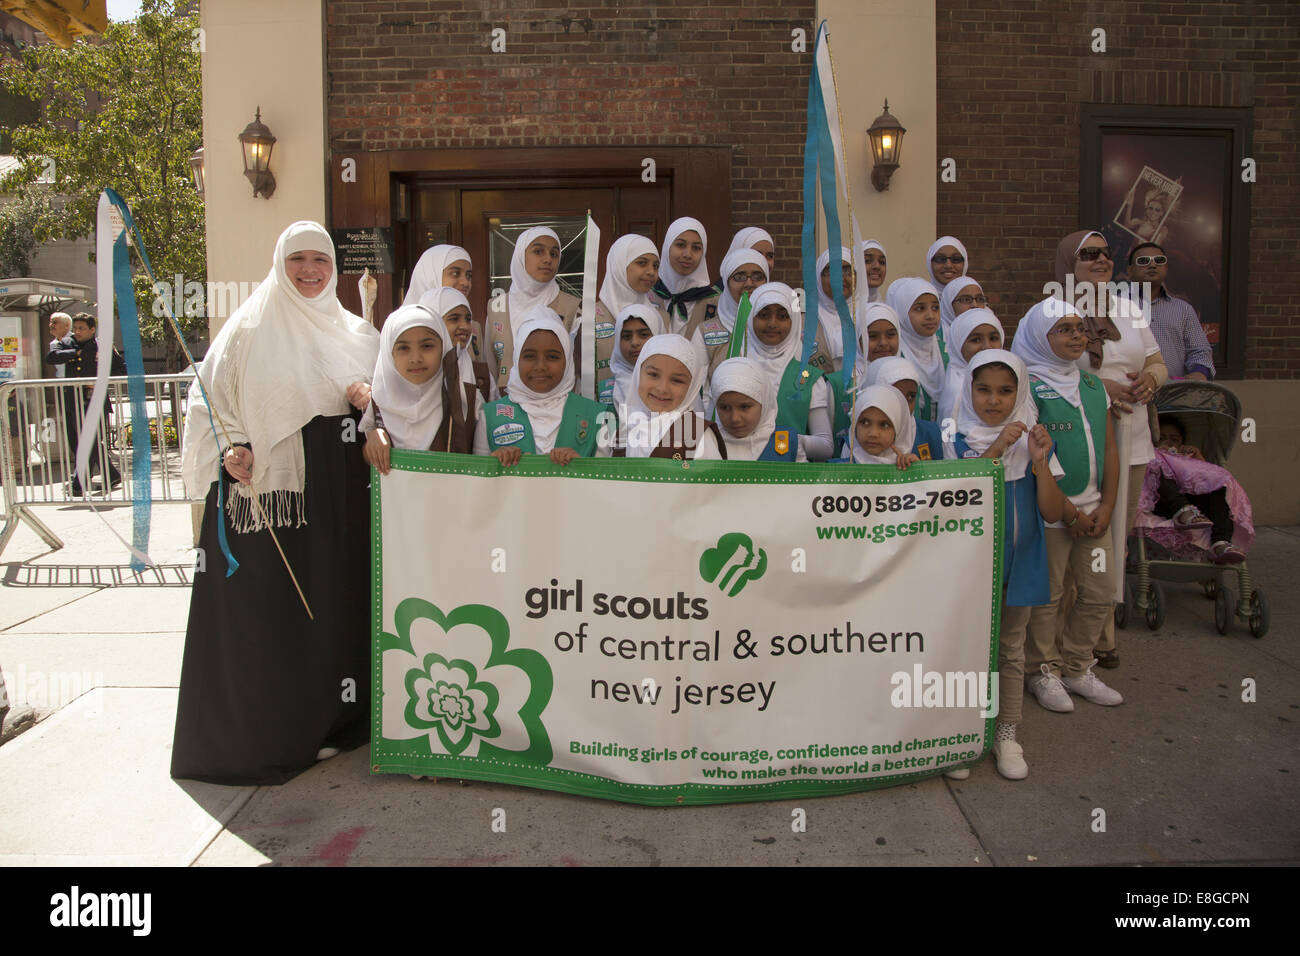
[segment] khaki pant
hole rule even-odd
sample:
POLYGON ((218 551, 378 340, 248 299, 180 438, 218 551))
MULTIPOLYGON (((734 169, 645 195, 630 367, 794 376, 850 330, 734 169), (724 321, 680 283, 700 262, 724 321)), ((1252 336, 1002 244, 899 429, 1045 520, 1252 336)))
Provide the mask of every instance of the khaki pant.
POLYGON ((1008 606, 1004 604, 1001 610, 998 663, 999 673, 999 707, 996 720, 1000 723, 1017 724, 1021 721, 1024 687, 1026 633, 1032 607, 1008 606))
POLYGON ((1106 617, 1113 617, 1112 555, 1109 536, 1074 538, 1068 529, 1044 528, 1052 603, 1031 609, 1026 641, 1025 672, 1033 678, 1045 662, 1053 675, 1075 677, 1084 675, 1094 662, 1093 655, 1106 617), (1057 615, 1067 579, 1076 587, 1076 599, 1065 620, 1061 635, 1057 635, 1057 615), (1092 571, 1094 562, 1101 563, 1105 571, 1092 571))

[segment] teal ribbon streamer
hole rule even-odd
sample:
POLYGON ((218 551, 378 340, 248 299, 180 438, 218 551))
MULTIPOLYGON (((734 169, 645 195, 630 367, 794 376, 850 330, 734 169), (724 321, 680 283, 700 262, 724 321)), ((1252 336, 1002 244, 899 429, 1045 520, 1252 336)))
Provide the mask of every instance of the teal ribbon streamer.
MULTIPOLYGON (((129 251, 124 230, 113 244, 113 276, 127 369, 131 419, 133 526, 133 554, 130 565, 132 571, 141 572, 146 566, 139 553, 147 552, 150 529, 152 496, 151 479, 151 439, 145 402, 146 394, 141 339, 130 271, 129 251)), ((159 430, 163 428, 162 414, 159 408, 159 430)))
MULTIPOLYGON (((797 376, 794 397, 798 396, 806 379, 804 374, 815 348, 818 319, 807 320, 820 282, 816 272, 816 245, 815 240, 817 187, 820 180, 823 215, 826 221, 829 249, 833 251, 831 265, 835 265, 835 253, 842 245, 837 203, 838 193, 833 151, 829 134, 829 121, 814 51, 809 83, 803 181, 804 216, 801 237, 801 250, 806 301, 801 374, 797 376)), ((850 390, 856 359, 857 342, 848 305, 844 295, 842 269, 830 268, 829 273, 832 297, 842 324, 844 345, 842 372, 845 390, 850 390)), ((817 42, 821 42, 820 27, 817 42)))
MULTIPOLYGON (((119 313, 123 320, 123 332, 129 378, 128 387, 132 405, 132 446, 133 450, 134 516, 133 532, 138 550, 144 550, 139 544, 141 488, 144 496, 144 540, 148 537, 149 519, 148 512, 151 496, 148 423, 144 408, 144 392, 142 351, 124 232, 114 245, 114 283, 119 305, 119 313), (141 437, 146 444, 142 462, 140 447, 141 437), (127 324, 133 329, 134 340, 128 339, 127 324), (140 399, 137 419, 137 394, 140 399), (117 255, 120 246, 124 255, 117 255)), ((122 215, 125 227, 130 233, 151 282, 158 283, 128 204, 112 188, 105 188, 105 194, 122 215)), ((217 522, 219 544, 227 565, 226 577, 234 574, 239 565, 229 547, 225 524, 224 490, 225 482, 218 462, 218 499, 217 522)), ((219 448, 221 444, 211 409, 211 403, 201 378, 196 373, 196 383, 205 401, 210 427, 219 448)), ((178 336, 182 350, 191 366, 197 365, 186 343, 178 336)), ((171 317, 170 304, 163 299, 163 306, 171 317)), ((136 570, 136 560, 132 559, 132 568, 136 570)))

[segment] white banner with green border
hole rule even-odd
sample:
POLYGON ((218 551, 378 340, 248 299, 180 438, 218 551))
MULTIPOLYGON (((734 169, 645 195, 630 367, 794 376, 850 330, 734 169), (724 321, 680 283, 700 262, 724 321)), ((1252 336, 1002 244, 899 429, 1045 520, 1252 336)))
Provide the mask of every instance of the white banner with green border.
POLYGON ((506 471, 491 457, 395 451, 389 475, 372 474, 372 770, 495 781, 652 805, 701 804, 828 795, 896 785, 975 762, 991 744, 996 700, 1003 494, 1001 464, 988 460, 921 463, 904 472, 879 466, 578 459, 563 469, 536 455, 506 471))

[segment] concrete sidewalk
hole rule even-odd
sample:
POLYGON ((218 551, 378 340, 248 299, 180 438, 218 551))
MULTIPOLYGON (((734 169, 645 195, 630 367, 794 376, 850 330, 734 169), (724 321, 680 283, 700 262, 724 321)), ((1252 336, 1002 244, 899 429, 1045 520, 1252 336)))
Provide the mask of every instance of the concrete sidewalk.
MULTIPOLYGON (((1273 631, 1257 641, 1236 623, 1225 638, 1213 630, 1213 606, 1194 585, 1166 585, 1170 608, 1163 630, 1152 634, 1139 620, 1120 633, 1121 667, 1098 673, 1127 698, 1120 708, 1102 708, 1080 701, 1073 715, 1050 714, 1029 698, 1020 732, 1032 774, 1017 784, 999 778, 989 757, 962 783, 939 778, 881 791, 824 799, 692 808, 644 808, 502 785, 370 775, 365 747, 321 764, 281 787, 233 788, 170 780, 168 766, 189 591, 185 584, 132 583, 119 545, 83 505, 40 512, 69 546, 51 554, 26 527, 19 530, 0 564, 0 658, 14 704, 36 706, 41 722, 0 749, 0 863, 101 865, 422 864, 889 864, 1046 865, 1300 862, 1300 651, 1296 643, 1300 593, 1289 573, 1300 566, 1300 528, 1260 528, 1250 566, 1272 603, 1273 631), (807 812, 807 832, 790 831, 795 807, 807 812), (1253 677, 1258 702, 1242 702, 1242 683, 1253 677), (506 833, 492 832, 496 809, 505 810, 506 833), (1098 809, 1105 812, 1105 832, 1093 832, 1098 809), (99 563, 94 573, 71 568, 99 563)), ((152 556, 177 567, 156 581, 185 581, 191 524, 188 505, 161 505, 153 511, 152 556)), ((129 510, 111 509, 113 525, 129 535, 129 510)))

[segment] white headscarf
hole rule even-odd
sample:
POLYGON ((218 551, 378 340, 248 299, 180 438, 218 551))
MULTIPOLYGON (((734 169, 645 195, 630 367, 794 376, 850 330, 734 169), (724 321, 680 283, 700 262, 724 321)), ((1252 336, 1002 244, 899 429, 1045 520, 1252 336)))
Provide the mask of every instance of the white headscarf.
POLYGON ((864 385, 868 386, 880 384, 885 385, 894 385, 900 381, 909 380, 919 382, 919 374, 915 365, 906 358, 893 356, 880 359, 870 364, 866 374, 864 385))
POLYGON ((511 283, 508 295, 508 303, 512 329, 512 335, 516 335, 524 316, 528 315, 535 306, 548 306, 556 298, 560 291, 558 283, 554 277, 545 282, 537 280, 528 273, 526 267, 526 252, 528 247, 541 236, 548 236, 559 243, 558 235, 551 228, 539 226, 528 229, 520 235, 515 244, 510 265, 511 283))
POLYGON ((374 373, 372 399, 381 414, 384 428, 391 436, 396 447, 428 451, 443 420, 443 360, 453 349, 451 338, 441 317, 421 305, 401 306, 388 316, 381 331, 380 350, 374 373), (434 377, 422 385, 411 383, 402 377, 395 364, 393 353, 398 337, 410 328, 427 327, 439 337, 442 347, 434 377))
POLYGON ((403 306, 418 304, 426 292, 442 286, 443 271, 450 265, 458 261, 472 262, 469 253, 461 247, 453 245, 443 244, 430 247, 420 257, 412 271, 411 282, 403 301, 403 306))
POLYGON ((983 292, 982 285, 975 279, 968 276, 963 276, 958 280, 954 280, 946 285, 939 297, 942 329, 946 342, 948 341, 949 331, 956 318, 954 300, 962 290, 972 284, 978 287, 983 292))
MULTIPOLYGON (((821 274, 830 264, 830 249, 821 254, 816 263, 818 306, 818 314, 820 323, 833 359, 840 361, 843 357, 843 326, 832 296, 824 291, 821 284, 821 274)), ((862 272, 848 247, 840 247, 841 263, 847 263, 854 267, 856 277, 862 272)), ((846 301, 852 304, 852 297, 845 288, 846 301)))
POLYGON ((760 252, 748 247, 743 247, 729 252, 722 262, 720 270, 723 289, 718 299, 717 314, 727 331, 733 331, 738 314, 739 302, 732 298, 728 283, 729 277, 743 265, 759 265, 766 279, 770 279, 766 257, 760 252))
POLYGON ((900 354, 912 361, 920 375, 918 383, 935 400, 941 394, 946 376, 946 368, 938 342, 937 333, 925 336, 916 331, 910 318, 910 309, 922 295, 934 295, 933 285, 920 278, 903 278, 893 282, 888 289, 887 302, 897 315, 900 340, 900 354))
POLYGON ((1020 320, 1011 351, 1023 360, 1029 374, 1047 384, 1075 407, 1083 407, 1079 391, 1080 369, 1075 362, 1060 358, 1052 350, 1048 335, 1053 326, 1068 315, 1084 318, 1074 305, 1050 296, 1035 305, 1020 320))
POLYGON ((600 289, 599 298, 615 317, 631 304, 652 304, 649 293, 639 293, 633 290, 627 280, 627 270, 631 263, 642 255, 649 254, 658 257, 658 251, 651 240, 638 234, 629 234, 620 237, 613 242, 607 255, 605 276, 600 289))
POLYGON ((507 386, 507 390, 510 400, 520 405, 527 414, 533 433, 535 454, 546 454, 553 450, 566 401, 573 387, 575 376, 572 354, 572 340, 559 315, 547 306, 538 305, 525 315, 514 338, 514 359, 507 386), (536 392, 526 385, 520 376, 520 357, 529 336, 536 331, 553 332, 564 352, 566 365, 558 385, 546 392, 536 392))
POLYGON ((755 289, 751 295, 752 308, 746 330, 746 355, 756 363, 765 377, 771 381, 774 389, 779 389, 781 381, 790 362, 801 354, 802 325, 796 312, 787 286, 779 283, 767 283, 755 289), (756 334, 756 320, 759 312, 768 305, 778 305, 785 309, 791 318, 791 327, 787 336, 778 345, 767 345, 756 334))
POLYGON ((936 419, 941 426, 946 417, 955 419, 967 376, 968 362, 962 356, 962 345, 975 329, 982 325, 990 325, 998 330, 1001 340, 1005 344, 1006 336, 1000 321, 989 309, 976 307, 962 313, 953 324, 948 342, 949 363, 944 386, 941 395, 936 419))
MULTIPOLYGON (((1011 352, 1001 349, 989 349, 978 352, 968 365, 956 419, 956 428, 972 451, 983 454, 998 438, 1005 427, 1015 421, 1022 422, 1028 430, 1037 424, 1037 411, 1029 384, 1029 372, 1022 360, 1011 352), (980 419, 973 406, 973 383, 975 371, 985 365, 1000 362, 1011 367, 1017 382, 1016 402, 1010 415, 997 425, 987 425, 980 419)), ((1002 456, 1005 477, 1009 482, 1024 477, 1031 458, 1026 431, 1002 456)), ((950 457, 956 457, 955 447, 948 445, 950 457)))
POLYGON ((691 289, 711 285, 707 265, 707 235, 704 227, 700 221, 691 217, 681 217, 670 224, 666 233, 660 256, 661 264, 659 278, 670 292, 675 294, 691 289), (681 276, 672 265, 669 257, 673 242, 684 232, 693 230, 699 234, 704 249, 698 264, 689 276, 681 276))
POLYGON ((937 295, 943 291, 945 284, 934 278, 932 258, 942 246, 952 246, 960 252, 964 260, 962 266, 961 275, 965 275, 969 265, 969 258, 966 248, 959 240, 952 236, 941 236, 929 248, 926 254, 923 276, 927 279, 934 288, 937 295))
POLYGON ((620 427, 627 458, 647 458, 683 415, 690 412, 700 390, 704 372, 700 364, 699 354, 693 344, 682 336, 674 333, 653 336, 646 344, 638 357, 625 407, 619 407, 620 427), (656 355, 665 355, 683 363, 692 378, 678 407, 666 412, 650 412, 639 393, 641 371, 647 360, 656 355))
POLYGON ((610 367, 615 380, 614 391, 614 408, 620 408, 627 400, 634 370, 634 366, 623 356, 621 345, 621 337, 625 322, 629 318, 637 318, 645 323, 653 336, 664 334, 665 330, 662 313, 652 306, 641 304, 626 307, 618 314, 615 325, 613 353, 610 367))
POLYGON ((868 305, 861 315, 858 322, 858 354, 855 366, 855 372, 858 383, 866 382, 869 369, 872 364, 868 359, 870 345, 869 336, 869 325, 879 321, 886 321, 892 325, 899 334, 898 342, 900 351, 903 343, 898 315, 888 303, 876 302, 868 305))
MULTIPOLYGON (((441 319, 445 314, 458 306, 464 306, 469 311, 472 319, 472 308, 467 298, 459 290, 449 287, 440 287, 426 292, 421 298, 419 304, 433 313, 439 318, 441 326, 445 329, 445 323, 441 319)), ((460 383, 476 384, 473 361, 468 349, 463 347, 456 347, 457 360, 460 383)), ((465 417, 470 416, 462 389, 458 389, 457 400, 465 417)))
POLYGON ((715 370, 710 384, 712 405, 716 410, 720 397, 727 392, 734 392, 747 396, 760 404, 762 411, 760 422, 750 434, 742 438, 732 437, 720 419, 716 422, 726 444, 728 460, 757 460, 765 449, 775 429, 777 414, 777 385, 751 357, 736 357, 725 360, 715 370))
POLYGON ((899 390, 891 385, 873 385, 860 390, 855 401, 849 427, 851 457, 855 463, 895 463, 898 457, 892 448, 879 456, 870 454, 859 444, 856 434, 856 428, 859 417, 866 409, 874 407, 883 411, 895 428, 896 436, 893 445, 906 454, 911 452, 916 440, 916 422, 909 410, 907 401, 899 390))
MULTIPOLYGON (((756 243, 764 241, 775 245, 771 236, 766 230, 758 227, 744 227, 734 235, 728 250, 728 254, 745 249, 752 249, 756 243)), ((766 259, 764 265, 766 266, 766 259)))
MULTIPOLYGON (((350 383, 370 381, 378 355, 379 333, 367 322, 343 308, 336 297, 337 267, 315 297, 309 299, 300 294, 286 272, 286 258, 295 252, 318 251, 336 259, 328 230, 313 221, 298 221, 289 226, 278 238, 269 275, 223 326, 207 352, 200 373, 214 412, 223 420, 230 435, 211 433, 206 403, 196 389, 188 407, 182 463, 183 482, 189 496, 203 499, 219 474, 221 449, 228 443, 249 442, 254 454, 252 483, 272 524, 278 527, 305 524, 303 505, 305 462, 300 429, 317 416, 340 416, 351 412, 345 393, 350 383)), ((259 531, 264 525, 252 502, 249 485, 235 484, 227 505, 235 531, 259 531)))
MULTIPOLYGON (((867 239, 861 245, 860 252, 860 256, 864 256, 868 249, 878 249, 882 255, 887 256, 885 248, 879 241, 872 239, 867 239)), ((868 287, 868 302, 880 301, 882 298, 882 291, 884 284, 874 288, 868 287)), ((867 282, 865 271, 865 261, 862 276, 862 282, 867 282)))

